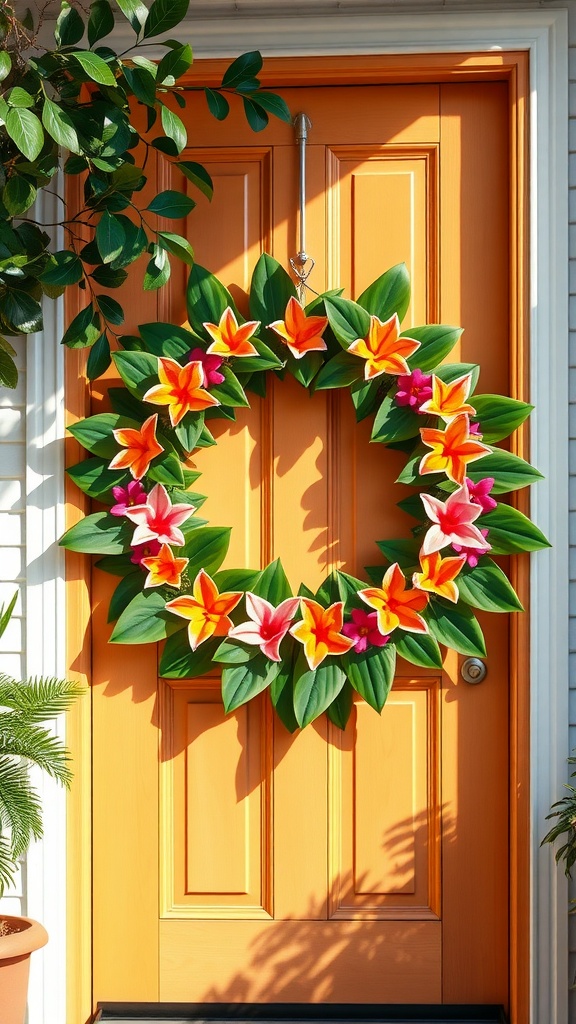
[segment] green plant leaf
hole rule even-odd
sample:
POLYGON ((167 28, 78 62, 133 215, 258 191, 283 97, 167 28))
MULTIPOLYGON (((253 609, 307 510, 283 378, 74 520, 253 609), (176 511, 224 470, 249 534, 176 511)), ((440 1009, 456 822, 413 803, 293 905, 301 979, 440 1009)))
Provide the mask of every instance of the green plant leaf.
POLYGON ((168 252, 181 260, 188 265, 192 266, 194 262, 194 252, 189 242, 183 237, 177 234, 161 231, 157 235, 158 244, 168 252))
POLYGON ((229 88, 236 88, 238 84, 248 79, 256 77, 262 69, 263 63, 262 57, 259 51, 251 51, 241 55, 233 61, 225 71, 222 81, 222 86, 229 88))
POLYGON ((192 48, 187 44, 179 45, 168 51, 161 60, 158 66, 157 75, 157 81, 162 84, 166 82, 166 79, 171 77, 175 80, 188 71, 193 61, 193 57, 192 48))
POLYGON ((74 466, 67 469, 67 473, 78 487, 89 496, 107 502, 112 500, 111 490, 113 486, 120 485, 124 486, 131 477, 125 477, 116 470, 109 470, 107 461, 100 457, 95 457, 86 459, 74 466))
POLYGON ((113 31, 115 22, 111 6, 108 0, 95 0, 90 6, 90 14, 88 24, 88 40, 91 48, 98 41, 113 31))
MULTIPOLYGON (((193 679, 215 670, 214 655, 219 640, 210 640, 203 643, 194 652, 191 650, 187 628, 181 628, 168 637, 161 656, 159 670, 160 676, 164 678, 193 679)), ((180 619, 180 624, 184 620, 180 619)))
MULTIPOLYGON (((444 364, 435 368, 434 372, 440 379, 446 383, 451 383, 464 375, 471 374, 471 393, 476 388, 480 372, 480 365, 471 363, 456 363, 452 364, 444 364)), ((417 358, 415 363, 418 365, 417 358)))
POLYGON ((283 601, 292 596, 292 591, 280 559, 276 559, 267 566, 262 572, 257 582, 253 588, 253 592, 259 596, 267 600, 276 607, 283 601))
POLYGON ((293 694, 292 660, 280 662, 280 671, 270 685, 270 697, 277 714, 283 724, 290 733, 294 733, 299 727, 294 711, 293 694))
POLYGON ((534 407, 529 404, 504 396, 487 394, 489 395, 476 395, 470 400, 476 410, 476 415, 470 418, 479 421, 484 443, 491 444, 507 437, 523 423, 529 416, 534 407))
MULTIPOLYGON (((359 297, 357 303, 372 315, 376 315, 381 321, 386 321, 396 312, 400 321, 404 318, 410 302, 410 278, 405 264, 401 263, 391 268, 383 274, 366 289, 359 297)), ((368 328, 361 334, 356 335, 356 337, 364 337, 368 328)))
POLYGON ((214 660, 220 664, 235 665, 241 665, 246 664, 255 658, 260 652, 258 646, 248 646, 239 642, 224 640, 215 651, 214 660))
POLYGON ((125 575, 120 581, 116 587, 111 597, 108 611, 107 622, 110 623, 116 620, 136 595, 142 592, 145 576, 140 567, 134 566, 134 571, 125 575))
POLYGON ((81 66, 90 79, 99 84, 107 86, 115 86, 116 82, 115 77, 109 65, 97 54, 90 51, 76 51, 69 55, 74 58, 81 66))
POLYGON ((180 623, 175 622, 174 618, 165 608, 166 598, 156 590, 141 592, 135 596, 121 614, 111 635, 110 643, 133 644, 151 643, 165 638, 171 633, 181 628, 180 623))
POLYGON ((355 408, 357 423, 367 417, 375 408, 379 399, 384 396, 380 394, 380 389, 382 385, 382 380, 380 377, 366 382, 363 378, 353 384, 350 390, 351 396, 355 408))
POLYGON ((167 252, 154 244, 152 259, 148 262, 143 282, 143 286, 144 290, 155 290, 165 285, 169 279, 171 274, 171 267, 167 252))
POLYGON ((260 570, 242 569, 233 569, 221 570, 215 573, 213 578, 220 591, 242 591, 253 590, 257 583, 261 574, 260 570))
POLYGON ((4 81, 10 73, 12 67, 12 63, 10 55, 6 50, 0 51, 0 82, 4 81))
POLYGON ((7 387, 11 389, 15 389, 18 382, 18 371, 16 365, 12 356, 2 348, 0 348, 0 385, 7 387))
POLYGON ((182 554, 190 560, 187 569, 189 577, 193 580, 202 567, 210 576, 220 567, 228 551, 231 529, 219 527, 202 527, 192 531, 186 538, 186 543, 182 550, 182 554))
POLYGON ((149 211, 161 216, 173 219, 181 219, 186 217, 196 205, 193 200, 182 193, 174 190, 166 190, 156 195, 146 208, 149 211))
POLYGON ((267 112, 251 99, 245 96, 243 98, 244 112, 249 125, 254 132, 259 132, 266 128, 269 122, 269 118, 267 112))
POLYGON ((274 333, 267 329, 267 325, 277 320, 283 320, 288 302, 291 297, 297 298, 296 288, 289 275, 279 262, 269 255, 265 253, 259 257, 253 272, 250 289, 250 314, 252 319, 260 321, 264 331, 264 335, 273 352, 281 358, 285 358, 285 348, 274 333))
POLYGON ((59 47, 73 46, 80 41, 84 33, 84 23, 78 11, 69 4, 66 0, 62 0, 60 12, 56 21, 54 32, 55 41, 59 47))
POLYGON ((346 387, 360 379, 363 374, 363 365, 361 360, 356 356, 347 352, 340 352, 323 365, 314 381, 314 390, 346 387))
POLYGON ((346 681, 346 676, 342 668, 334 661, 327 659, 314 671, 310 670, 304 656, 300 653, 297 660, 294 673, 294 710, 299 726, 303 728, 322 714, 340 693, 346 681))
MULTIPOLYGON (((226 308, 230 306, 239 321, 244 322, 237 310, 232 296, 216 277, 203 267, 195 263, 190 272, 187 287, 187 308, 189 321, 194 330, 200 334, 204 334, 203 323, 208 322, 217 324, 226 308)), ((190 348, 194 347, 191 342, 190 348)))
POLYGON ((41 122, 33 112, 25 108, 11 108, 6 115, 5 122, 6 131, 19 150, 30 162, 34 162, 39 155, 44 143, 44 134, 41 122))
POLYGON ((520 511, 506 504, 498 504, 496 508, 480 517, 478 521, 481 528, 489 528, 489 533, 487 539, 491 546, 493 554, 521 553, 551 547, 549 542, 541 531, 520 511))
POLYGON ((385 443, 395 442, 418 436, 423 419, 408 406, 398 406, 393 395, 388 394, 383 400, 376 414, 371 435, 371 441, 385 443))
POLYGON ((195 336, 187 329, 170 324, 160 322, 140 325, 138 329, 147 349, 156 356, 168 356, 180 360, 196 346, 195 336))
POLYGON ((353 651, 343 656, 342 661, 346 674, 352 686, 374 710, 380 713, 387 699, 394 677, 396 658, 396 649, 393 643, 389 643, 382 647, 373 647, 364 652, 359 654, 353 651))
POLYGON ((346 349, 356 340, 366 337, 369 331, 370 321, 369 315, 363 307, 349 300, 337 296, 325 299, 326 313, 333 332, 338 342, 346 349))
POLYGON ((104 210, 96 227, 95 235, 96 241, 103 263, 107 264, 111 263, 121 256, 126 237, 123 225, 117 217, 107 211, 104 210))
POLYGON ((158 375, 158 357, 145 352, 134 352, 118 351, 113 353, 113 360, 120 375, 127 387, 141 399, 143 395, 153 384, 157 383, 158 375))
POLYGON ((397 630, 394 634, 394 641, 398 656, 415 665, 428 668, 442 668, 442 657, 437 641, 431 635, 407 633, 397 630))
POLYGON ((178 154, 186 147, 187 141, 187 132, 184 124, 179 116, 173 112, 166 106, 162 104, 161 113, 161 117, 162 125, 165 135, 172 140, 175 144, 178 154))
POLYGON ((5 98, 9 105, 15 107, 32 108, 35 104, 35 100, 26 90, 18 86, 14 86, 6 94, 5 98))
POLYGON ((114 325, 121 325, 124 321, 124 312, 122 306, 114 299, 109 296, 100 293, 96 298, 98 306, 105 320, 114 325))
POLYGON ((61 343, 73 348, 90 346, 98 339, 101 333, 100 319, 91 302, 73 318, 64 335, 61 343))
POLYGON ((109 512, 98 512, 85 517, 67 531, 60 540, 60 545, 69 550, 78 552, 105 555, 118 555, 128 549, 132 532, 132 525, 122 518, 110 516, 109 512))
POLYGON ((44 283, 58 286, 75 284, 83 278, 83 269, 82 264, 78 256, 74 253, 68 250, 64 250, 52 253, 51 262, 46 270, 41 274, 40 279, 44 283))
POLYGON ((86 372, 89 380, 94 380, 101 376, 107 370, 111 363, 111 355, 109 342, 106 334, 104 332, 97 340, 91 348, 88 357, 86 372))
POLYGON ((269 113, 281 120, 290 124, 293 120, 291 112, 285 100, 276 94, 271 92, 258 90, 255 102, 269 113))
POLYGON ((475 482, 487 477, 493 477, 495 482, 492 490, 493 494, 507 493, 529 485, 543 478, 542 474, 528 463, 512 453, 497 448, 492 452, 467 467, 467 476, 475 482))
POLYGON ((129 67, 123 64, 122 69, 128 87, 137 99, 152 109, 155 108, 156 100, 156 82, 154 77, 149 71, 142 67, 129 67))
POLYGON ((196 162, 190 161, 177 161, 171 166, 175 167, 183 173, 187 179, 191 181, 210 201, 213 195, 213 182, 210 175, 204 166, 196 162))
POLYGON ((35 200, 37 193, 37 189, 25 178, 19 175, 13 175, 8 181, 2 192, 2 199, 9 214, 14 217, 20 216, 28 210, 35 200))
POLYGON ((146 22, 148 15, 148 9, 141 0, 116 0, 118 6, 131 25, 138 36, 146 22))
POLYGON ((421 545, 419 540, 415 538, 401 538, 389 540, 378 541, 377 546, 391 564, 397 562, 402 570, 408 569, 418 565, 418 554, 421 545))
POLYGON ((353 707, 353 690, 349 682, 346 681, 341 691, 328 707, 327 712, 328 717, 337 727, 343 731, 345 730, 353 707))
POLYGON ((25 292, 15 288, 10 288, 1 299, 1 308, 4 319, 15 329, 16 333, 30 334, 43 329, 42 309, 38 302, 25 292))
POLYGON ((100 413, 73 424, 67 429, 83 447, 98 457, 110 460, 117 452, 119 447, 112 433, 114 429, 139 429, 140 425, 137 421, 111 413, 100 413))
POLYGON ((408 359, 409 369, 419 368, 424 372, 428 372, 438 366, 452 350, 460 338, 463 332, 461 328, 435 324, 407 329, 402 335, 420 341, 420 347, 414 355, 408 359))
POLYGON ((477 566, 472 569, 465 567, 456 580, 461 599, 469 604, 486 611, 497 612, 511 612, 522 611, 523 607, 508 579, 500 567, 489 558, 482 558, 477 566))
POLYGON ((176 486, 180 487, 184 486, 184 480, 181 463, 178 457, 172 453, 168 453, 154 460, 154 465, 150 467, 147 477, 155 482, 170 486, 176 486))
POLYGON ((144 38, 149 38, 168 31, 173 28, 179 25, 181 21, 185 18, 189 5, 189 0, 154 0, 150 8, 147 20, 144 29, 144 38))
POLYGON ((228 116, 230 109, 229 103, 224 95, 210 88, 205 88, 204 90, 209 110, 212 115, 218 120, 222 121, 228 116))
POLYGON ((244 664, 226 666, 222 672, 222 696, 225 710, 228 714, 267 688, 280 671, 280 663, 271 661, 262 654, 257 652, 257 656, 244 664))
POLYGON ((481 628, 476 618, 467 605, 459 602, 455 605, 441 599, 429 602, 424 616, 428 622, 431 633, 439 642, 465 656, 486 656, 485 644, 481 628))

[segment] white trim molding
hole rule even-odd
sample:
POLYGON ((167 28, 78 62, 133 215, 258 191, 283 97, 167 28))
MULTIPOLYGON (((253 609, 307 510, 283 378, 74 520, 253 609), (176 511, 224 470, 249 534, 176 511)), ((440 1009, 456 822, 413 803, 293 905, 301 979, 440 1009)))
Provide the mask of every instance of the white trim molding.
MULTIPOLYGON (((550 850, 539 847, 549 805, 561 795, 569 749, 568 736, 568 354, 567 11, 558 9, 500 10, 487 7, 479 12, 356 13, 351 9, 285 15, 243 16, 191 19, 177 35, 188 35, 197 57, 226 57, 257 48, 266 56, 335 55, 422 52, 476 52, 490 50, 525 50, 530 56, 531 96, 530 124, 531 298, 531 390, 536 409, 531 429, 532 459, 547 479, 533 490, 532 515, 554 544, 534 559, 531 588, 531 775, 532 827, 531 926, 532 960, 531 1024, 568 1024, 567 890, 563 874, 555 867, 550 850)), ((54 671, 60 671, 64 614, 61 561, 54 551, 65 487, 61 456, 63 430, 59 409, 63 372, 58 349, 62 312, 58 303, 54 322, 30 342, 30 439, 40 439, 34 451, 29 484, 29 580, 29 653, 35 657, 46 646, 42 669, 47 670, 49 650, 54 658, 54 671)), ((46 821, 45 876, 49 880, 38 905, 52 893, 59 897, 46 908, 58 923, 64 899, 64 886, 59 893, 64 844, 60 798, 54 795, 46 821), (60 836, 53 848, 49 836, 60 836), (53 849, 61 850, 55 865, 53 849)), ((53 964, 44 974, 44 1014, 39 994, 30 1012, 30 1024, 63 1024, 62 1002, 52 994, 64 988, 63 928, 52 933, 53 964)), ((113 42, 122 48, 135 38, 127 25, 119 25, 113 42)), ((36 897, 31 887, 29 909, 35 911, 36 897)), ((164 50, 145 49, 148 57, 162 54, 164 50)))

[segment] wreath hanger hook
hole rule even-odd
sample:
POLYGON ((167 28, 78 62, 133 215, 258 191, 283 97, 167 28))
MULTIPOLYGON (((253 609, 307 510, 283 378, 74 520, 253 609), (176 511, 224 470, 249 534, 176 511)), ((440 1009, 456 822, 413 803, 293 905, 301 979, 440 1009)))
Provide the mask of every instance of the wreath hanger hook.
POLYGON ((300 304, 304 306, 306 297, 307 281, 315 265, 315 260, 307 254, 305 241, 306 231, 306 147, 309 129, 313 126, 310 118, 304 113, 300 111, 295 117, 293 122, 296 140, 299 148, 299 250, 296 257, 291 257, 289 261, 293 271, 298 280, 297 289, 300 304))

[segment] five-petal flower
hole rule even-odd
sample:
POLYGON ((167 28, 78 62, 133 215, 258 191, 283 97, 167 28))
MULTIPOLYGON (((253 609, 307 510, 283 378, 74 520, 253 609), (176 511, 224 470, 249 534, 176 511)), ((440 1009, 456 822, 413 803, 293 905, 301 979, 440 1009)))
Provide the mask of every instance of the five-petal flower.
POLYGON ((450 544, 456 543, 471 548, 486 549, 486 542, 480 530, 473 523, 483 511, 478 504, 471 502, 467 486, 464 484, 443 502, 433 496, 425 494, 420 495, 427 515, 433 524, 426 533, 421 550, 423 554, 428 555, 450 544))
POLYGON ((421 458, 419 469, 421 475, 432 473, 444 472, 450 479, 459 484, 464 482, 467 464, 477 460, 490 453, 491 449, 474 438, 470 435, 468 414, 461 414, 451 420, 444 431, 430 428, 421 428, 420 432, 423 443, 432 450, 421 458))
POLYGON ((476 410, 467 401, 472 386, 472 373, 468 373, 447 384, 437 376, 433 374, 432 381, 432 397, 421 406, 420 412, 439 416, 448 421, 460 414, 474 414, 476 410))
POLYGON ((321 351, 326 350, 327 346, 321 335, 328 325, 328 318, 317 316, 307 316, 297 299, 292 296, 288 302, 285 313, 285 319, 273 322, 268 326, 280 336, 294 357, 300 359, 310 351, 321 351))
POLYGON ((410 632, 428 633, 428 625, 419 613, 426 607, 429 597, 421 590, 406 590, 406 577, 397 563, 393 563, 386 572, 383 578, 381 587, 367 588, 358 592, 358 596, 368 605, 376 609, 378 616, 378 628, 385 637, 398 627, 410 632))
POLYGON ((126 487, 116 486, 112 486, 112 493, 117 503, 110 508, 110 514, 117 516, 124 516, 127 508, 141 504, 146 501, 146 492, 139 480, 134 480, 129 482, 126 487))
POLYGON ((304 645, 304 654, 311 670, 315 670, 328 655, 342 655, 351 649, 354 645, 354 640, 347 637, 342 633, 343 620, 343 602, 337 602, 324 609, 316 600, 301 597, 300 602, 303 619, 290 628, 290 632, 298 641, 304 645))
POLYGON ((144 584, 145 589, 164 585, 179 587, 181 583, 181 575, 189 562, 189 558, 175 557, 170 547, 166 544, 162 544, 158 553, 141 559, 141 563, 149 572, 144 584))
POLYGON ((431 382, 432 378, 430 374, 424 374, 419 368, 415 368, 411 373, 401 375, 397 377, 397 390, 394 398, 397 405, 401 407, 408 406, 417 412, 421 411, 422 407, 432 396, 431 382))
POLYGON ((466 477, 466 484, 467 484, 471 502, 478 504, 485 513, 497 507, 497 501, 489 495, 494 485, 495 479, 491 477, 486 477, 475 483, 470 479, 466 477))
POLYGON ((398 317, 395 312, 387 321, 383 322, 375 315, 370 315, 370 324, 367 336, 362 339, 357 339, 348 347, 348 352, 366 360, 365 367, 365 379, 369 380, 384 373, 395 375, 401 375, 410 373, 407 360, 420 346, 420 342, 405 336, 400 336, 400 325, 398 317))
POLYGON ((188 355, 188 362, 197 362, 201 363, 203 371, 203 385, 206 389, 212 386, 216 386, 225 380, 225 376, 221 373, 219 369, 223 362, 223 358, 216 355, 210 355, 202 349, 198 347, 191 350, 188 355))
POLYGON ((139 545, 155 539, 162 544, 173 544, 181 547, 185 542, 184 535, 179 528, 196 510, 194 506, 186 504, 173 504, 164 486, 158 483, 153 487, 148 496, 145 504, 126 509, 125 516, 137 525, 132 540, 132 545, 139 545))
POLYGON ((423 591, 436 594, 454 603, 458 601, 459 592, 454 580, 460 572, 466 561, 466 556, 452 557, 443 558, 438 550, 429 555, 420 553, 421 573, 415 572, 412 581, 414 587, 423 591))
POLYGON ((247 621, 233 627, 229 633, 229 637, 239 640, 249 645, 257 645, 268 658, 273 661, 280 661, 279 647, 282 640, 288 631, 300 602, 298 597, 288 598, 276 607, 266 600, 250 592, 246 592, 246 609, 251 621, 247 621))
POLYGON ((140 430, 132 428, 118 428, 113 430, 113 435, 118 444, 127 450, 118 452, 109 464, 109 469, 124 470, 128 468, 135 480, 140 480, 146 473, 153 459, 165 450, 156 440, 156 431, 158 416, 154 414, 143 422, 140 430))
POLYGON ((390 636, 385 636, 379 631, 377 611, 367 612, 361 609, 352 609, 351 614, 351 621, 344 624, 342 628, 342 633, 354 641, 354 653, 363 653, 372 646, 383 647, 388 641, 390 636))
POLYGON ((214 636, 227 636, 233 624, 229 616, 244 594, 236 592, 220 593, 215 583, 205 570, 201 568, 194 582, 192 595, 184 594, 166 603, 166 609, 183 618, 189 620, 188 635, 191 648, 194 652, 199 645, 214 636))
POLYGON ((218 325, 204 322, 203 327, 213 340, 207 350, 208 354, 213 354, 225 357, 237 357, 258 356, 257 348, 248 340, 256 333, 260 325, 260 321, 250 321, 239 325, 231 307, 227 307, 222 314, 218 325))
POLYGON ((184 368, 174 359, 167 357, 158 357, 158 375, 160 383, 149 389, 143 396, 143 400, 155 405, 168 406, 170 419, 172 426, 177 426, 188 412, 198 412, 221 404, 216 398, 203 388, 204 378, 204 370, 201 362, 189 362, 184 368))

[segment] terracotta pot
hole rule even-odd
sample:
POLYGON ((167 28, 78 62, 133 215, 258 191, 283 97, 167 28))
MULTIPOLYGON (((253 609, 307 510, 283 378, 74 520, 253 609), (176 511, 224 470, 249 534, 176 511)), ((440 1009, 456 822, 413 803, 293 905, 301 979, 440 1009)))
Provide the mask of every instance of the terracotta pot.
POLYGON ((45 945, 48 940, 48 934, 42 925, 29 918, 0 915, 0 926, 4 921, 8 925, 9 933, 5 935, 0 934, 0 1024, 23 1024, 26 1011, 30 956, 33 951, 45 945))

